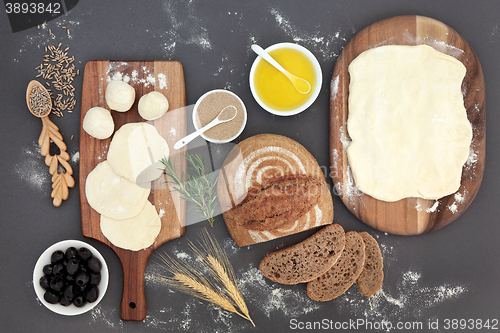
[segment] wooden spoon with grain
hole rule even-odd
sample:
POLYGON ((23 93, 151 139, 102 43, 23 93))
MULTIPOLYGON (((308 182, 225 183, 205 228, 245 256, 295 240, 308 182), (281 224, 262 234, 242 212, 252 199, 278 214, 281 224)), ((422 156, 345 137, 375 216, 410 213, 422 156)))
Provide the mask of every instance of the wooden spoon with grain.
POLYGON ((63 140, 58 128, 48 117, 52 109, 52 99, 46 88, 39 81, 33 80, 28 84, 26 95, 26 100, 28 108, 32 114, 42 120, 42 130, 38 142, 41 147, 41 153, 45 158, 45 163, 49 168, 49 172, 52 176, 52 186, 53 190, 51 196, 53 199, 53 205, 57 207, 61 205, 62 201, 67 199, 69 195, 69 188, 73 188, 75 184, 72 168, 68 162, 70 158, 66 151, 67 147, 63 140), (50 155, 50 145, 52 141, 59 149, 59 154, 50 155))

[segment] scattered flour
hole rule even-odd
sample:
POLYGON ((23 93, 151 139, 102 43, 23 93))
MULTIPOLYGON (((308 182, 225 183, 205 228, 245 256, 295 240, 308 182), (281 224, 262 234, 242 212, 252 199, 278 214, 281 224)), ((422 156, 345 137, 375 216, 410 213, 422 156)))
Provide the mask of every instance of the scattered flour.
POLYGON ((110 328, 118 328, 123 329, 123 321, 119 320, 119 321, 115 319, 118 318, 117 310, 115 308, 111 308, 108 310, 103 310, 100 304, 96 305, 91 311, 91 320, 89 323, 89 325, 96 323, 102 323, 106 324, 110 328))
POLYGON ((34 140, 32 147, 26 148, 21 152, 19 161, 14 166, 13 171, 19 178, 25 182, 32 188, 39 191, 50 191, 51 178, 48 167, 45 165, 44 158, 41 154, 41 147, 34 140))
POLYGON ((331 81, 330 90, 330 96, 333 101, 336 97, 338 92, 339 84, 339 77, 338 75, 331 81))
POLYGON ((446 207, 454 214, 457 212, 457 207, 458 207, 456 203, 454 201, 454 203, 446 207))
POLYGON ((454 195, 454 202, 450 205, 446 207, 454 214, 458 211, 458 205, 464 202, 467 194, 467 191, 466 191, 462 194, 458 192, 454 195))
POLYGON ((336 46, 339 50, 347 41, 346 37, 341 37, 341 30, 334 33, 323 30, 319 30, 312 32, 304 32, 297 27, 276 8, 271 8, 270 13, 275 19, 278 26, 280 28, 291 37, 294 42, 304 44, 312 50, 321 54, 324 60, 329 60, 338 56, 338 54, 331 50, 336 46))
POLYGON ((477 154, 475 152, 471 147, 470 149, 468 158, 466 162, 467 165, 471 165, 477 162, 478 158, 477 154))
MULTIPOLYGON (((342 176, 344 182, 337 182, 335 185, 335 190, 338 195, 343 197, 344 200, 349 200, 352 204, 361 193, 357 187, 356 187, 352 170, 347 163, 347 168, 344 172, 342 176)), ((340 140, 342 144, 344 152, 346 151, 351 141, 351 139, 347 137, 344 129, 344 125, 339 127, 340 136, 340 140)), ((338 172, 338 159, 340 158, 339 153, 335 148, 332 152, 334 155, 334 172, 338 172)), ((356 205, 351 205, 352 209, 356 209, 356 205)))
POLYGON ((463 195, 457 192, 454 196, 455 201, 458 203, 463 203, 465 200, 465 192, 463 195))
POLYGON ((142 73, 134 69, 129 76, 126 72, 124 75, 123 71, 127 70, 130 64, 126 62, 122 62, 120 63, 109 63, 105 76, 105 78, 101 78, 101 81, 105 79, 108 83, 112 81, 119 80, 123 81, 131 85, 142 85, 146 87, 150 86, 157 87, 160 89, 167 89, 167 77, 164 73, 160 73, 155 77, 154 73, 150 73, 146 66, 141 67, 142 73))
MULTIPOLYGON (((402 274, 394 287, 385 285, 372 297, 364 297, 355 287, 351 287, 344 295, 334 300, 339 313, 344 314, 357 318, 365 318, 371 321, 379 321, 396 322, 409 318, 413 320, 417 317, 423 317, 427 316, 435 311, 437 307, 442 305, 446 302, 461 297, 467 290, 466 286, 455 285, 447 283, 433 287, 423 287, 421 281, 422 274, 411 269, 402 274)), ((392 331, 387 328, 387 332, 392 331)))
POLYGON ((161 89, 165 89, 167 88, 167 84, 166 75, 162 73, 159 73, 158 76, 158 80, 159 86, 157 86, 161 89))
MULTIPOLYGON (((54 20, 40 25, 38 30, 37 27, 30 29, 26 35, 25 39, 21 41, 19 52, 19 56, 21 57, 26 54, 30 54, 35 46, 38 49, 43 50, 46 46, 55 44, 55 47, 61 41, 64 45, 64 40, 73 38, 74 27, 80 25, 80 22, 72 20, 66 20, 63 15, 54 20), (70 34, 66 33, 69 28, 70 34), (63 25, 66 29, 62 29, 63 25), (49 35, 49 28, 51 33, 49 35)), ((18 59, 13 58, 13 62, 18 62, 18 59)))
POLYGON ((71 162, 76 163, 79 161, 79 151, 78 151, 72 155, 71 158, 71 162))
POLYGON ((193 45, 202 50, 208 50, 212 49, 212 46, 208 31, 204 24, 202 19, 197 16, 194 1, 182 2, 175 4, 165 1, 162 8, 167 16, 167 22, 170 23, 170 29, 161 33, 159 38, 163 40, 163 49, 167 57, 172 56, 179 45, 193 45), (182 20, 178 19, 182 16, 182 20))
POLYGON ((305 284, 301 284, 291 287, 287 286, 283 286, 277 283, 272 283, 268 280, 266 280, 258 268, 251 267, 236 275, 241 277, 238 282, 241 291, 247 303, 257 305, 259 307, 253 311, 261 311, 269 318, 273 315, 280 314, 287 318, 295 317, 309 313, 320 308, 320 303, 313 301, 306 296, 305 284))
POLYGON ((426 212, 431 213, 431 212, 435 212, 439 204, 439 201, 435 201, 433 205, 434 206, 430 206, 432 207, 426 209, 426 212))

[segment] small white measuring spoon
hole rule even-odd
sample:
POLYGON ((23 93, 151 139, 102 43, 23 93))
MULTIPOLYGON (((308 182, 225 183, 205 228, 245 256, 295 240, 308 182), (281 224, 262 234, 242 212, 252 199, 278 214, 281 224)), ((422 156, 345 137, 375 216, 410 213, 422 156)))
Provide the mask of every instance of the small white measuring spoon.
POLYGON ((215 126, 219 124, 227 122, 232 120, 236 117, 237 113, 237 110, 235 106, 231 105, 230 105, 223 108, 215 119, 203 127, 192 133, 183 138, 174 144, 174 149, 179 149, 185 146, 186 145, 201 134, 215 126), (227 108, 231 108, 230 107, 234 108, 234 114, 231 118, 227 119, 220 119, 221 116, 227 108))
POLYGON ((311 88, 310 83, 306 80, 302 78, 296 76, 292 74, 285 69, 261 47, 254 43, 251 47, 252 50, 269 63, 285 75, 291 82, 298 92, 302 94, 306 94, 310 92, 311 88))

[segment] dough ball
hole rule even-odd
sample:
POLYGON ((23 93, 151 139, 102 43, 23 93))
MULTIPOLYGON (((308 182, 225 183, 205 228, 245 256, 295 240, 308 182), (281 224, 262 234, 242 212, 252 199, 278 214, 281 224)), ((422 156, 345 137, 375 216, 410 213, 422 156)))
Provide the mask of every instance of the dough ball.
POLYGON ((109 138, 112 134, 114 130, 114 122, 112 117, 110 111, 104 108, 100 107, 95 107, 88 110, 84 118, 82 127, 88 134, 95 138, 100 139, 104 139, 109 138))
POLYGON ((153 120, 159 118, 167 112, 169 105, 167 98, 161 93, 156 91, 153 91, 141 97, 138 104, 138 111, 142 118, 149 120, 153 120))
POLYGON ((131 218, 139 214, 144 207, 150 192, 150 188, 141 187, 114 173, 107 161, 103 161, 96 166, 87 176, 85 190, 87 200, 90 206, 100 214, 118 220, 131 218))
MULTIPOLYGON (((154 126, 144 122, 130 123, 124 125, 115 133, 108 150, 107 160, 115 173, 129 180, 129 181, 138 183, 137 178, 143 171, 147 172, 146 169, 155 164, 163 158, 168 158, 169 154, 169 148, 167 143, 164 138, 160 135, 154 126)), ((157 171, 156 179, 162 174, 162 170, 157 167, 153 167, 153 171, 157 171)))
POLYGON ((116 111, 123 112, 128 111, 132 106, 135 100, 135 89, 125 82, 120 80, 114 80, 108 84, 106 89, 105 96, 106 102, 111 109, 116 111))
POLYGON ((100 224, 101 230, 104 236, 114 245, 121 248, 136 251, 147 248, 153 244, 161 229, 161 221, 155 207, 148 201, 147 201, 144 207, 138 215, 129 219, 121 220, 112 219, 101 214, 100 224))

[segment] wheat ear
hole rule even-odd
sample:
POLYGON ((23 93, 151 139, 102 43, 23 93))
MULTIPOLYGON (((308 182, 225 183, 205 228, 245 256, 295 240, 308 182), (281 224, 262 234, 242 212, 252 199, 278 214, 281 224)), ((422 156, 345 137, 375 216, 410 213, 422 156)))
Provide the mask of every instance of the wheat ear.
MULTIPOLYGON (((250 321, 255 327, 254 323, 247 313, 246 314, 242 314, 238 311, 230 300, 221 292, 219 288, 209 281, 202 275, 195 270, 192 266, 186 263, 181 264, 167 254, 161 254, 157 254, 166 268, 172 273, 173 277, 168 277, 164 275, 154 272, 149 275, 149 279, 153 280, 158 282, 175 288, 182 292, 217 305, 223 309, 236 314, 250 321)), ((201 255, 199 251, 197 252, 201 255)))
POLYGON ((192 250, 200 256, 205 264, 209 269, 209 271, 224 288, 226 292, 232 299, 246 318, 248 320, 255 326, 255 325, 249 314, 249 311, 239 289, 238 288, 236 279, 233 268, 224 252, 220 246, 210 235, 205 227, 200 233, 201 238, 200 245, 206 253, 202 253, 194 244, 190 243, 192 250))
POLYGON ((236 281, 232 281, 226 270, 216 257, 209 255, 207 259, 216 274, 218 279, 224 286, 228 294, 236 304, 240 310, 251 323, 255 328, 255 325, 249 314, 249 311, 239 289, 237 288, 236 281))

